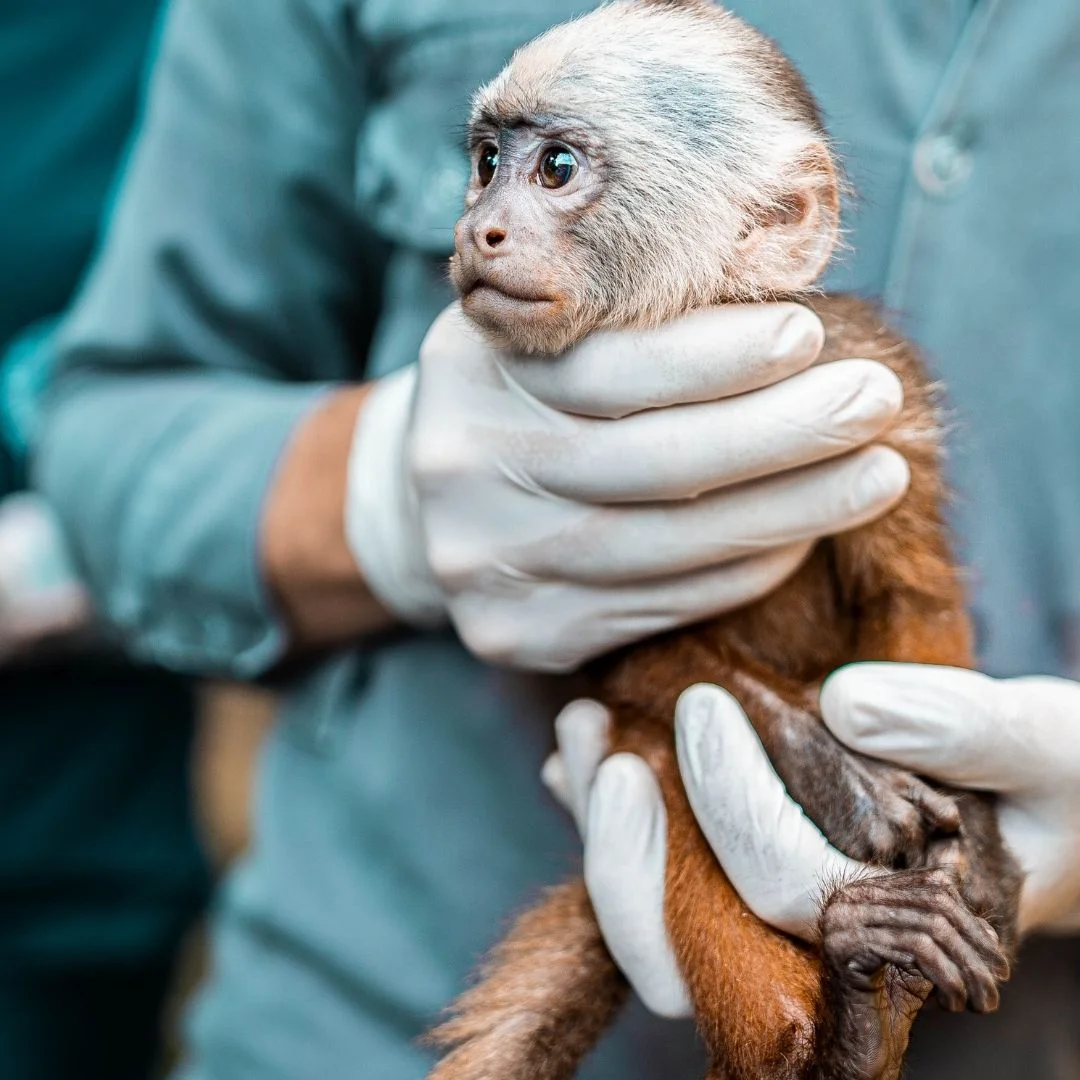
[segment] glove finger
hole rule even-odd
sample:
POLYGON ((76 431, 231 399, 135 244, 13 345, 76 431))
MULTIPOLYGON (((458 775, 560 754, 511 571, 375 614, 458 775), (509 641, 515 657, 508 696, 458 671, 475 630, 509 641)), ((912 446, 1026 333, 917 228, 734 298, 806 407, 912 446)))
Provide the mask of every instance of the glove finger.
POLYGON ((493 605, 484 597, 465 597, 455 601, 454 620, 468 648, 491 663, 551 673, 573 672, 588 660, 613 649, 750 603, 771 591, 798 569, 813 546, 810 542, 776 549, 755 557, 674 578, 664 578, 616 588, 552 585, 547 589, 535 590, 517 606, 493 605), (558 604, 559 620, 551 619, 552 596, 558 604))
POLYGON ((485 643, 489 641, 504 648, 505 663, 533 670, 560 672, 576 670, 583 662, 610 650, 747 604, 767 594, 798 569, 813 546, 811 542, 780 548, 748 559, 675 578, 660 579, 615 589, 578 587, 575 591, 574 635, 559 631, 555 638, 532 637, 527 648, 506 648, 520 634, 519 622, 488 617, 480 625, 485 637, 479 644, 475 636, 467 640, 477 655, 492 656, 485 643))
POLYGON ((607 710, 598 702, 586 699, 579 699, 568 704, 556 718, 555 727, 559 758, 562 762, 569 808, 576 821, 580 833, 584 836, 590 793, 601 763, 608 753, 610 716, 607 710))
POLYGON ((741 707, 732 696, 718 687, 703 684, 683 692, 676 710, 676 742, 679 762, 687 793, 700 825, 728 878, 750 908, 765 921, 789 933, 808 939, 816 937, 821 898, 836 883, 870 871, 833 848, 787 793, 741 707))
POLYGON ((529 393, 554 409, 580 415, 613 418, 657 407, 715 400, 767 386, 810 366, 819 353, 825 336, 819 318, 803 305, 781 304, 731 305, 693 313, 650 332, 598 332, 567 353, 538 362, 535 358, 507 356, 501 361, 508 375, 529 393))
POLYGON ((798 569, 812 548, 812 542, 787 545, 747 559, 674 578, 660 579, 622 588, 615 593, 609 620, 618 632, 612 635, 621 644, 695 622, 710 615, 740 607, 767 594, 798 569))
POLYGON ((891 663, 859 663, 840 669, 827 679, 820 694, 824 722, 842 742, 860 752, 893 762, 919 773, 962 787, 1012 793, 1045 786, 1048 771, 1061 759, 1059 712, 1053 699, 1039 703, 1046 680, 996 680, 977 672, 941 666, 891 663))
POLYGON ((695 571, 759 554, 770 549, 835 534, 875 519, 902 497, 910 475, 905 460, 893 451, 878 445, 832 461, 789 472, 677 504, 584 508, 578 524, 529 551, 514 553, 513 560, 536 576, 599 585, 620 583, 695 571))
POLYGON ((558 752, 553 752, 545 759, 541 771, 541 780, 549 792, 564 810, 574 816, 574 808, 570 792, 568 779, 564 763, 558 752))
POLYGON ((597 919, 611 954, 640 998, 651 1011, 665 1017, 685 1017, 692 1013, 688 995, 667 935, 664 914, 667 830, 666 815, 657 780, 644 761, 630 754, 616 754, 600 766, 590 801, 585 844, 585 880, 597 919))
POLYGON ((520 452, 520 462, 534 486, 558 496, 597 504, 682 499, 833 458, 868 443, 888 427, 902 406, 902 387, 897 377, 883 365, 869 360, 844 360, 803 371, 780 383, 736 398, 648 411, 613 421, 577 419, 572 426, 533 432, 520 452))

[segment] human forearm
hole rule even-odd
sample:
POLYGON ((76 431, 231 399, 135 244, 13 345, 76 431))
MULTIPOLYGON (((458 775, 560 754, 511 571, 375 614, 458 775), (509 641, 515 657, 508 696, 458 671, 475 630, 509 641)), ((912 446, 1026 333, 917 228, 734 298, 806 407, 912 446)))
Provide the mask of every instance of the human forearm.
POLYGON ((159 664, 192 673, 253 677, 278 660, 286 646, 287 635, 257 562, 258 527, 266 495, 291 435, 316 405, 321 389, 205 373, 124 376, 78 374, 65 381, 45 412, 34 465, 37 480, 59 514, 98 609, 135 654, 159 664))
POLYGON ((370 593, 345 540, 344 517, 349 453, 359 412, 371 386, 363 384, 334 391, 300 423, 289 442, 267 496, 260 531, 260 559, 267 583, 288 625, 293 650, 330 647, 391 626, 395 620, 370 593))
POLYGON ((290 605, 269 582, 260 555, 266 501, 295 434, 333 386, 356 376, 373 313, 383 255, 358 218, 354 186, 355 148, 366 82, 345 23, 315 5, 289 3, 259 8, 259 16, 208 0, 171 7, 147 100, 98 257, 57 339, 56 390, 45 412, 38 475, 70 532, 100 610, 140 656, 185 671, 250 678, 276 663, 291 645, 290 605))

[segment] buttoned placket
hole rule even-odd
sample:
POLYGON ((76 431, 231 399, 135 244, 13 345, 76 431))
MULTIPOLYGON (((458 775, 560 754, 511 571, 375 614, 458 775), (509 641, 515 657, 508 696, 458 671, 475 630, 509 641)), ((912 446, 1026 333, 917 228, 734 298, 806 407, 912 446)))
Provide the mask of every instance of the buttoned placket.
POLYGON ((976 60, 1004 0, 977 0, 942 76, 916 136, 889 263, 883 299, 888 309, 902 311, 908 308, 906 291, 916 270, 914 254, 917 240, 925 218, 935 203, 959 197, 972 181, 977 165, 978 124, 967 94, 976 60))

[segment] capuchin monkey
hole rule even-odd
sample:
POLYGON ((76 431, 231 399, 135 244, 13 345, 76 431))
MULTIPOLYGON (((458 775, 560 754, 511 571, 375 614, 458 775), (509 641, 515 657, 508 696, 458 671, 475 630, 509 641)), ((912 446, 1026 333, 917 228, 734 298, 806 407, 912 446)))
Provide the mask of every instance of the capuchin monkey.
MULTIPOLYGON (((931 387, 915 350, 862 301, 813 290, 838 240, 840 182, 819 112, 801 77, 767 38, 707 0, 622 0, 554 29, 521 49, 474 101, 469 138, 474 168, 450 270, 465 312, 496 344, 541 357, 559 353, 598 328, 651 328, 697 308, 732 302, 795 299, 817 311, 827 330, 821 363, 852 355, 882 360, 902 379, 906 404, 885 441, 910 462, 910 491, 897 507, 877 522, 821 542, 790 582, 750 607, 623 650, 589 666, 593 692, 614 714, 611 751, 642 755, 659 776, 668 816, 666 924, 712 1061, 710 1080, 891 1080, 899 1076, 913 1019, 931 993, 949 1010, 994 1011, 1015 941, 1020 873, 1001 841, 991 798, 943 792, 910 773, 856 755, 839 744, 820 721, 817 692, 825 675, 851 660, 887 660, 970 666, 973 652, 961 585, 943 524, 940 434, 931 387), (818 942, 806 946, 765 925, 743 906, 695 823, 675 762, 672 716, 681 690, 702 681, 722 685, 742 703, 787 789, 837 848, 885 872, 834 885, 823 902, 818 942)), ((562 1080, 571 1076, 626 997, 627 987, 606 949, 581 880, 554 889, 516 925, 431 1039, 448 1052, 431 1076, 439 1080, 562 1080)))

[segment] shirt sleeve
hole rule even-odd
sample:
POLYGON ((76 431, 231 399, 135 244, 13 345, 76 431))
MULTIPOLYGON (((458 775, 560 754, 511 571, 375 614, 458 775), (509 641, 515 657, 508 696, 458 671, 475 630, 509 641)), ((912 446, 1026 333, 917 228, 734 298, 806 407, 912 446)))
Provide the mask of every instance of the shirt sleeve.
POLYGON ((330 383, 355 376, 375 301, 382 254, 354 210, 355 145, 364 106, 364 72, 345 0, 173 0, 136 140, 101 250, 73 310, 56 337, 55 380, 44 409, 35 452, 35 479, 58 510, 100 609, 140 657, 186 672, 253 677, 268 668, 284 651, 284 634, 259 571, 256 536, 264 497, 290 434, 330 383))

